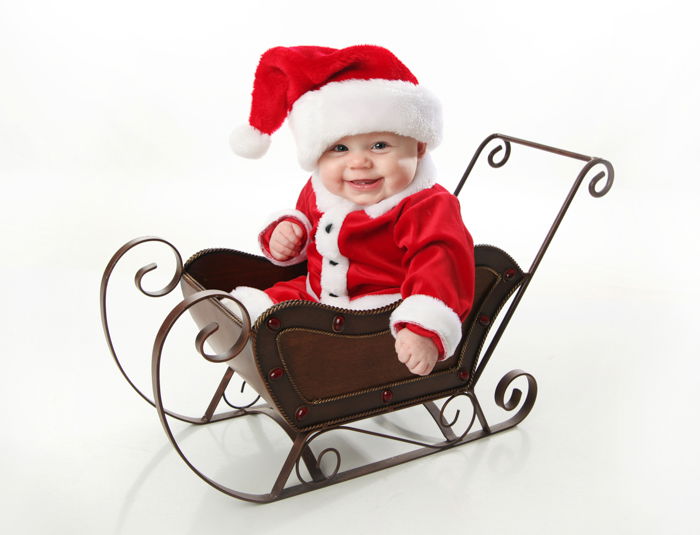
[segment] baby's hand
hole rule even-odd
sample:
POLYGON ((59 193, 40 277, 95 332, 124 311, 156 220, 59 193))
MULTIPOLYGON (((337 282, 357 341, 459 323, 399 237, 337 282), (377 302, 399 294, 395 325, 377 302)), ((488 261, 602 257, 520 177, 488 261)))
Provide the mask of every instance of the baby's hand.
POLYGON ((427 375, 433 370, 438 358, 438 352, 437 348, 431 339, 417 334, 406 328, 402 328, 396 335, 395 347, 399 361, 405 364, 410 372, 422 376, 427 375))
POLYGON ((289 221, 283 221, 275 227, 270 239, 269 247, 272 257, 279 261, 285 261, 298 255, 302 246, 302 240, 304 233, 303 229, 298 225, 289 221))

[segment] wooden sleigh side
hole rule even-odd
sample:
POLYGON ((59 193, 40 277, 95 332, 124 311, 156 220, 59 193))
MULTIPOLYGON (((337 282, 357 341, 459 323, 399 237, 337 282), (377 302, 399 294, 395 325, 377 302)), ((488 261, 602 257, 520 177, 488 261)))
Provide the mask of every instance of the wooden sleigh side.
POLYGON ((588 191, 596 197, 606 194, 613 182, 613 168, 607 161, 496 134, 486 138, 474 155, 455 193, 458 194, 484 148, 495 140, 498 144, 487 157, 491 167, 500 167, 507 162, 513 143, 586 161, 527 273, 505 252, 493 246, 476 246, 476 294, 473 309, 463 324, 463 335, 454 356, 438 364, 432 373, 424 377, 411 375, 396 358, 387 319, 398 303, 373 311, 352 311, 304 301, 291 301, 272 306, 251 327, 244 314, 241 322, 221 303, 235 286, 268 287, 279 280, 288 280, 306 271, 304 265, 281 268, 258 256, 222 249, 204 250, 183 264, 177 249, 160 238, 141 238, 128 243, 114 255, 104 274, 101 292, 102 319, 107 341, 120 370, 139 394, 156 407, 167 436, 188 466, 209 484, 230 496, 256 502, 270 502, 359 476, 466 443, 515 426, 530 413, 538 391, 534 377, 520 370, 512 370, 500 380, 494 393, 496 404, 513 415, 498 423, 488 423, 474 389, 580 185, 595 165, 606 168, 591 179, 588 191), (152 355, 153 398, 138 389, 125 373, 117 357, 109 331, 106 308, 107 285, 114 266, 129 249, 148 241, 163 242, 173 249, 178 264, 170 285, 156 293, 142 290, 141 278, 156 265, 145 266, 136 275, 137 286, 145 293, 155 297, 167 294, 180 283, 185 297, 165 319, 156 337, 152 355), (260 413, 274 419, 294 443, 269 493, 251 494, 233 490, 213 480, 190 462, 180 447, 169 422, 173 418, 199 425, 260 413), (253 344, 255 360, 271 402, 222 409, 222 400, 234 372, 226 366, 220 382, 202 416, 189 416, 173 413, 163 406, 161 387, 162 349, 172 327, 185 312, 190 312, 201 330, 195 342, 200 353, 209 361, 220 363, 235 357, 250 336, 253 344), (321 435, 338 430, 358 432, 417 446, 411 452, 343 471, 340 452, 334 448, 315 454, 312 442, 321 435), (411 436, 390 435, 348 425, 360 420, 421 404, 426 408, 444 439, 433 443, 422 442, 411 436), (467 398, 473 410, 465 429, 455 433, 456 418, 446 421, 446 409, 456 397, 467 398), (337 462, 329 475, 320 470, 321 458, 331 451, 337 462), (499 312, 503 315, 488 345, 484 344, 499 312), (512 385, 521 376, 528 384, 525 392, 512 385), (300 463, 306 466, 311 481, 305 481, 299 470, 300 463), (243 326, 242 336, 231 335, 234 325, 243 326), (300 484, 287 485, 295 469, 300 484), (215 350, 215 355, 205 352, 205 342, 215 350), (602 189, 595 188, 606 178, 602 189))

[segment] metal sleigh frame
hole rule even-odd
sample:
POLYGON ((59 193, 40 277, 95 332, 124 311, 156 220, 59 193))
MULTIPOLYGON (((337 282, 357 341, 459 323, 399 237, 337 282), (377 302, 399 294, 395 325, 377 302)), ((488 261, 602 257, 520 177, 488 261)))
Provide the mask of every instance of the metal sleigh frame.
MULTIPOLYGON (((533 376, 521 370, 511 370, 498 382, 494 395, 497 406, 514 415, 496 424, 488 422, 474 390, 581 184, 591 176, 588 189, 593 197, 603 197, 613 185, 614 171, 609 161, 495 133, 485 139, 477 149, 454 193, 458 195, 483 151, 491 144, 487 158, 490 166, 497 169, 507 163, 513 144, 584 162, 568 194, 528 271, 522 271, 508 254, 492 246, 476 246, 477 294, 472 312, 463 325, 463 338, 454 356, 443 362, 427 377, 411 376, 394 357, 387 319, 395 305, 372 311, 349 311, 315 303, 292 301, 272 306, 251 326, 244 308, 241 323, 220 302, 232 298, 228 292, 237 285, 269 286, 272 282, 296 276, 304 266, 280 268, 260 257, 217 248, 196 253, 185 265, 176 248, 161 238, 147 237, 132 240, 117 251, 105 269, 101 287, 101 317, 108 346, 122 374, 139 395, 156 408, 167 437, 187 465, 208 484, 232 497, 259 503, 270 502, 341 482, 473 441, 516 426, 530 413, 537 395, 537 384, 533 376), (141 292, 152 297, 162 297, 181 284, 186 297, 169 312, 156 336, 152 353, 152 399, 138 388, 127 375, 115 351, 107 319, 106 296, 110 277, 117 263, 129 250, 146 242, 160 242, 171 248, 176 258, 176 271, 168 286, 156 292, 144 290, 141 282, 144 275, 158 267, 152 263, 138 270, 134 281, 141 292), (199 426, 260 413, 270 418, 284 430, 293 444, 269 493, 259 494, 240 492, 224 486, 201 472, 184 454, 169 423, 169 417, 199 426), (236 356, 251 338, 257 365, 272 402, 262 404, 259 399, 246 406, 236 407, 224 395, 234 373, 228 366, 203 415, 192 417, 172 412, 163 406, 161 378, 162 348, 176 320, 189 310, 201 329, 196 339, 197 350, 206 360, 220 364, 236 356), (339 430, 359 433, 416 446, 412 451, 343 471, 339 449, 327 448, 316 455, 311 445, 320 435, 339 430), (432 444, 418 440, 412 435, 391 435, 347 425, 355 421, 421 404, 426 408, 444 439, 432 444), (345 372, 337 385, 332 366, 349 358, 365 359, 374 366, 378 361, 377 377, 346 377, 345 372), (448 422, 445 411, 456 398, 466 398, 473 409, 465 430, 457 435, 454 430, 460 411, 448 422), (329 366, 316 377, 304 372, 306 362, 318 362, 320 353, 329 366), (509 303, 487 347, 484 343, 496 316, 509 303), (336 460, 328 475, 321 470, 321 460, 331 453, 336 460), (236 322, 241 333, 233 344, 224 331, 236 322), (526 392, 512 385, 517 378, 525 378, 526 392), (200 318, 193 311, 204 303, 206 310, 200 318), (294 470, 300 483, 287 486, 294 470), (220 353, 208 354, 205 348, 205 341, 220 353), (305 464, 309 481, 302 476, 300 464, 305 464)), ((363 369, 360 360, 354 368, 363 369)))

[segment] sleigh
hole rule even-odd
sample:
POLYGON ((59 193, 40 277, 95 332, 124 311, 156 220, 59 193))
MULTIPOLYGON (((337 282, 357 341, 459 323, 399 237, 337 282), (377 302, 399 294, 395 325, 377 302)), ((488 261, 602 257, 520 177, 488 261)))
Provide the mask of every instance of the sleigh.
MULTIPOLYGON (((116 252, 104 272, 101 288, 101 310, 104 332, 111 352, 123 376, 146 401, 155 407, 167 437, 187 465, 208 484, 232 497, 255 502, 271 502, 347 480, 462 445, 514 427, 530 413, 538 393, 534 376, 517 368, 505 374, 495 387, 494 400, 505 419, 489 422, 475 389, 572 201, 583 182, 589 180, 588 190, 593 197, 603 197, 612 186, 614 173, 611 163, 603 160, 495 133, 481 142, 454 193, 458 195, 483 152, 491 145, 486 161, 494 170, 507 164, 513 144, 584 162, 565 200, 527 272, 504 251, 491 245, 476 245, 476 290, 473 308, 462 326, 462 338, 453 356, 439 363, 428 376, 414 376, 396 358, 393 338, 389 330, 389 316, 398 303, 374 310, 348 310, 306 301, 287 301, 267 309, 252 326, 243 305, 235 315, 225 301, 236 301, 229 293, 235 286, 250 286, 262 289, 305 273, 305 264, 280 268, 261 257, 223 248, 200 251, 183 264, 180 254, 169 242, 153 236, 132 240, 116 252), (107 289, 112 273, 122 257, 133 248, 152 241, 172 249, 176 263, 175 274, 163 290, 149 291, 142 287, 143 276, 157 267, 152 263, 137 271, 135 279, 138 290, 151 297, 163 297, 180 285, 185 296, 164 319, 153 344, 151 368, 152 396, 130 378, 115 351, 107 316, 107 289), (180 435, 172 430, 176 420, 198 426, 227 425, 258 416, 269 418, 290 438, 291 446, 269 492, 257 494, 232 489, 192 462, 181 446, 180 435), (175 412, 165 405, 163 397, 163 353, 166 340, 179 318, 191 314, 200 330, 194 343, 201 356, 222 375, 201 410, 193 416, 175 412), (250 340, 264 395, 242 406, 231 402, 228 393, 235 373, 225 363, 236 357, 250 340), (409 449, 399 454, 345 468, 341 454, 343 442, 349 434, 399 443, 409 449), (362 424, 397 411, 421 409, 434 424, 436 438, 430 440, 399 425, 392 434, 362 424), (319 452, 320 445, 333 432, 337 442, 319 452), (471 410, 453 410, 458 402, 471 410)), ((261 458, 257 462, 268 465, 272 460, 261 458)))

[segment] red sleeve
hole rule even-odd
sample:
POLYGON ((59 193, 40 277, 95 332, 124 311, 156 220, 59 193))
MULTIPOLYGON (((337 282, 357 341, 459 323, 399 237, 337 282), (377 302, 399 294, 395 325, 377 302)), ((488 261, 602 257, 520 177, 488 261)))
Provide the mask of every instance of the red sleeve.
POLYGON ((306 249, 309 242, 312 229, 312 224, 310 220, 311 213, 312 197, 313 192, 310 179, 302 190, 297 201, 295 209, 279 211, 269 216, 267 224, 259 234, 258 239, 261 250, 266 257, 272 262, 278 265, 290 265, 302 262, 306 259, 306 249), (282 262, 278 261, 272 257, 269 248, 270 239, 274 230, 281 221, 290 221, 298 225, 303 231, 303 235, 302 239, 303 243, 300 254, 295 257, 282 262))
POLYGON ((395 224, 394 240, 405 252, 403 261, 406 269, 406 275, 401 287, 402 302, 392 315, 392 330, 397 324, 406 323, 416 325, 437 335, 447 356, 452 356, 461 338, 461 321, 465 319, 471 308, 473 300, 475 271, 473 241, 462 220, 459 202, 455 197, 439 185, 410 197, 395 224))

